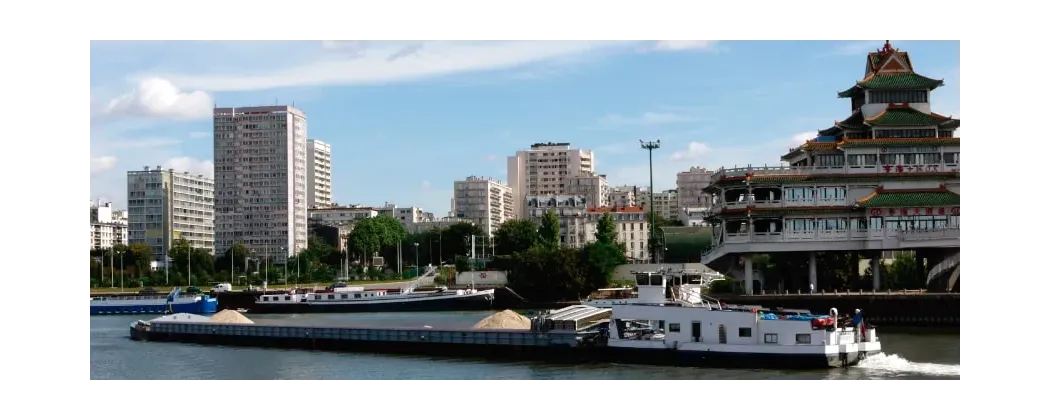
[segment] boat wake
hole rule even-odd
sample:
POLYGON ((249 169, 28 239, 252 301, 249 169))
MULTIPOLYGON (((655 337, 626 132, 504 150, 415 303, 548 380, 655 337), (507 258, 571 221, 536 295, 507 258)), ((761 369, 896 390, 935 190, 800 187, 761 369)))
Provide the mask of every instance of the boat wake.
POLYGON ((880 353, 869 357, 859 363, 856 367, 875 372, 897 374, 914 374, 930 376, 960 376, 960 365, 941 364, 933 363, 923 363, 913 362, 895 354, 890 354, 880 353))

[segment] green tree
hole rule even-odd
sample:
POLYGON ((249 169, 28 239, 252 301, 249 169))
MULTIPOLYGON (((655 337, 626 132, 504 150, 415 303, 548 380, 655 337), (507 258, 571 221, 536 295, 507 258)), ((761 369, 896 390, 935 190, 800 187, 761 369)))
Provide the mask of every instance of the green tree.
POLYGON ((586 245, 582 250, 586 279, 583 292, 585 295, 592 293, 598 289, 606 287, 610 284, 614 270, 618 266, 627 263, 624 252, 619 245, 614 243, 597 241, 586 245))
POLYGON ((132 263, 136 269, 136 276, 140 276, 150 271, 151 266, 150 266, 153 256, 152 250, 150 246, 143 243, 136 243, 131 245, 128 249, 129 256, 132 263))
POLYGON ((454 260, 455 256, 460 255, 469 256, 471 235, 479 236, 483 234, 481 230, 477 225, 467 222, 461 222, 449 226, 448 228, 439 231, 439 239, 440 245, 438 250, 440 259, 441 257, 446 261, 454 260))
POLYGON ((560 225, 558 217, 553 210, 549 210, 542 216, 538 232, 539 237, 538 244, 541 246, 547 248, 557 248, 560 244, 560 225))
POLYGON ((509 255, 525 251, 537 243, 539 238, 538 228, 533 221, 525 219, 513 220, 505 221, 494 234, 496 255, 509 255))
MULTIPOLYGON (((243 244, 239 243, 235 244, 215 260, 214 264, 216 268, 225 272, 224 276, 216 275, 215 277, 223 281, 228 281, 231 274, 230 270, 232 265, 233 274, 245 272, 245 261, 249 254, 247 247, 243 244)), ((249 270, 252 268, 249 264, 249 270)))
POLYGON ((610 213, 605 213, 598 219, 596 230, 596 242, 604 244, 616 244, 616 232, 615 223, 610 213))

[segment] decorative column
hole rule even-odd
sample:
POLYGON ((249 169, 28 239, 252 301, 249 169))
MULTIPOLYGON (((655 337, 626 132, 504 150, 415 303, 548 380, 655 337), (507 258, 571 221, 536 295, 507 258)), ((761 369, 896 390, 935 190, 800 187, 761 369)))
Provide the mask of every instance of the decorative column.
POLYGON ((811 291, 815 291, 817 284, 817 272, 816 253, 811 251, 809 254, 809 285, 811 291))
POLYGON ((744 274, 745 290, 747 295, 751 295, 754 294, 753 285, 753 262, 751 254, 745 254, 743 258, 744 258, 744 274))

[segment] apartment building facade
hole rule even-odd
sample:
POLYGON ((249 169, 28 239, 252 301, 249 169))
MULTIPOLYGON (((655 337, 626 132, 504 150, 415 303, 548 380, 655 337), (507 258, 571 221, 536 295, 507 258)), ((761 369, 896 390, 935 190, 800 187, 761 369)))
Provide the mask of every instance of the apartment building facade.
POLYGON ((305 113, 291 106, 259 106, 236 108, 214 108, 215 209, 216 253, 222 254, 237 242, 260 255, 279 255, 278 261, 291 254, 305 249, 307 245, 307 180, 308 176, 307 153, 307 119, 305 113))
POLYGON ((316 139, 310 139, 307 143, 307 208, 324 208, 332 205, 332 154, 331 145, 316 139))
POLYGON ((595 169, 592 151, 572 148, 569 143, 548 143, 535 143, 527 150, 516 152, 515 156, 508 157, 508 184, 512 189, 516 198, 513 204, 514 213, 520 215, 525 213, 525 197, 531 195, 566 195, 568 178, 584 175, 595 175, 595 169))
POLYGON ((471 176, 464 180, 458 180, 454 182, 454 188, 452 206, 452 212, 455 218, 468 220, 476 224, 482 231, 484 235, 491 237, 503 222, 515 218, 515 200, 512 187, 505 183, 489 178, 471 176))
POLYGON ((127 172, 128 240, 130 244, 141 243, 150 246, 154 261, 162 265, 166 264, 168 253, 175 239, 184 239, 191 247, 214 253, 215 232, 214 227, 215 216, 214 211, 215 188, 213 179, 201 174, 194 174, 167 169, 158 166, 152 169, 145 167, 140 171, 127 172))

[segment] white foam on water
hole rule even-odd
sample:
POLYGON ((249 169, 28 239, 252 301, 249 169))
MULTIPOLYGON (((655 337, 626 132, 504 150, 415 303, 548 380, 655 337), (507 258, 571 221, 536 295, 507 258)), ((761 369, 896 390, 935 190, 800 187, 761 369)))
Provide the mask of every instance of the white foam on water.
POLYGON ((873 371, 878 371, 890 373, 910 373, 934 376, 960 376, 961 366, 957 365, 930 363, 922 363, 912 362, 902 357, 895 354, 890 354, 880 353, 868 357, 860 362, 856 367, 873 371))

